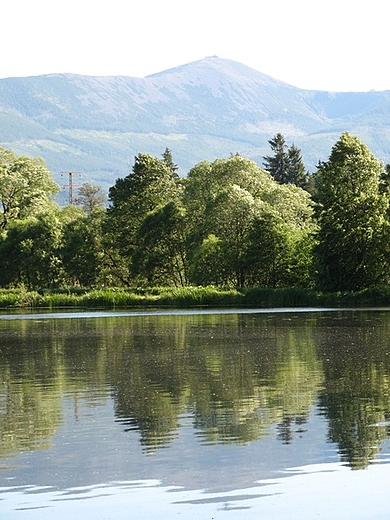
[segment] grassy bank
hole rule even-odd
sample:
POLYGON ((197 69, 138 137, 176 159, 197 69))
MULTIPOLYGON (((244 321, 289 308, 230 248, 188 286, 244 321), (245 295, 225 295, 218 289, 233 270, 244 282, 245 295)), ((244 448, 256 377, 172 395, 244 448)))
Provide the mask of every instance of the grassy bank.
POLYGON ((30 291, 23 289, 0 289, 0 308, 6 309, 25 308, 35 309, 42 308, 50 309, 71 308, 102 308, 106 309, 144 307, 164 307, 185 308, 197 306, 226 307, 259 307, 263 308, 282 307, 313 307, 390 306, 390 288, 371 289, 353 293, 344 293, 324 294, 309 290, 293 288, 287 289, 263 289, 259 288, 243 289, 224 289, 212 287, 186 287, 182 288, 156 288, 142 289, 138 288, 130 289, 115 288, 95 290, 83 290, 79 289, 30 291))

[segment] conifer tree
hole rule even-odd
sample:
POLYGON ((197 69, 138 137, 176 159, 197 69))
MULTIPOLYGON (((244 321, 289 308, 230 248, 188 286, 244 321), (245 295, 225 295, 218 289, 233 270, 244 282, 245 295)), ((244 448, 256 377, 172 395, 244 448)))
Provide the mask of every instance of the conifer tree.
POLYGON ((274 179, 280 184, 293 184, 302 188, 307 187, 308 176, 305 170, 300 149, 293 144, 290 148, 287 148, 284 137, 281 133, 277 133, 269 142, 274 155, 263 157, 265 170, 269 172, 274 179))
POLYGON ((288 154, 286 150, 286 145, 284 137, 281 133, 277 133, 272 139, 268 141, 274 154, 271 156, 263 156, 264 161, 263 164, 265 168, 278 183, 283 184, 289 182, 287 176, 289 159, 288 154))
POLYGON ((163 160, 166 165, 174 176, 178 177, 177 173, 178 167, 173 161, 173 158, 171 150, 167 147, 166 146, 164 153, 162 154, 163 160))
POLYGON ((303 188, 307 187, 308 180, 308 176, 302 159, 301 150, 293 144, 288 150, 288 170, 287 175, 288 183, 293 184, 299 187, 303 188))

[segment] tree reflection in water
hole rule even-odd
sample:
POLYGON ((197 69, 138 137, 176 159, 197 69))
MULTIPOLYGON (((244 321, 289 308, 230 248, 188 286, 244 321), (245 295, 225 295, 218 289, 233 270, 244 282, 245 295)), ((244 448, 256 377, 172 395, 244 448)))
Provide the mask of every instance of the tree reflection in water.
POLYGON ((43 448, 55 434, 62 419, 61 400, 66 393, 88 396, 114 400, 116 418, 127 429, 136 430, 146 454, 165 447, 179 434, 182 418, 190 417, 199 441, 205 444, 227 443, 246 444, 274 434, 282 443, 293 444, 296 437, 305 436, 305 425, 314 409, 318 408, 329 424, 328 440, 338 444, 342 460, 354 468, 366 467, 375 457, 384 439, 390 437, 387 422, 390 418, 389 387, 389 312, 340 311, 311 313, 297 312, 284 313, 234 314, 117 316, 96 318, 0 321, 0 367, 3 384, 0 396, 2 458, 19 450, 43 448))

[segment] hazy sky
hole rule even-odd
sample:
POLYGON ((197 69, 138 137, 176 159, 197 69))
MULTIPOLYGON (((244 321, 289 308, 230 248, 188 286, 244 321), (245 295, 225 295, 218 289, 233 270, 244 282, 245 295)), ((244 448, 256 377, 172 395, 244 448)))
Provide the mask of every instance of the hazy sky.
POLYGON ((0 77, 39 75, 57 72, 67 72, 90 75, 124 75, 141 77, 213 55, 238 61, 268 75, 301 88, 342 91, 390 90, 388 12, 386 0, 357 1, 353 0, 266 0, 242 0, 233 3, 228 0, 198 0, 192 3, 181 0, 4 0, 0 13, 1 19, 0 42, 1 48, 0 77))

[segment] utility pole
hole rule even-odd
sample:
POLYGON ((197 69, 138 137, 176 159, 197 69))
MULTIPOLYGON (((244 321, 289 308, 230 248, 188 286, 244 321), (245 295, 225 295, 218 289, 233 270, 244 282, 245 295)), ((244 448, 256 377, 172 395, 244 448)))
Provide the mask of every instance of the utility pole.
POLYGON ((65 187, 64 188, 68 187, 69 191, 69 201, 68 201, 70 205, 75 205, 76 201, 76 199, 74 195, 74 189, 76 186, 74 183, 74 175, 79 175, 80 179, 81 178, 81 174, 76 172, 62 172, 63 174, 67 174, 68 176, 68 184, 63 186, 65 187))

